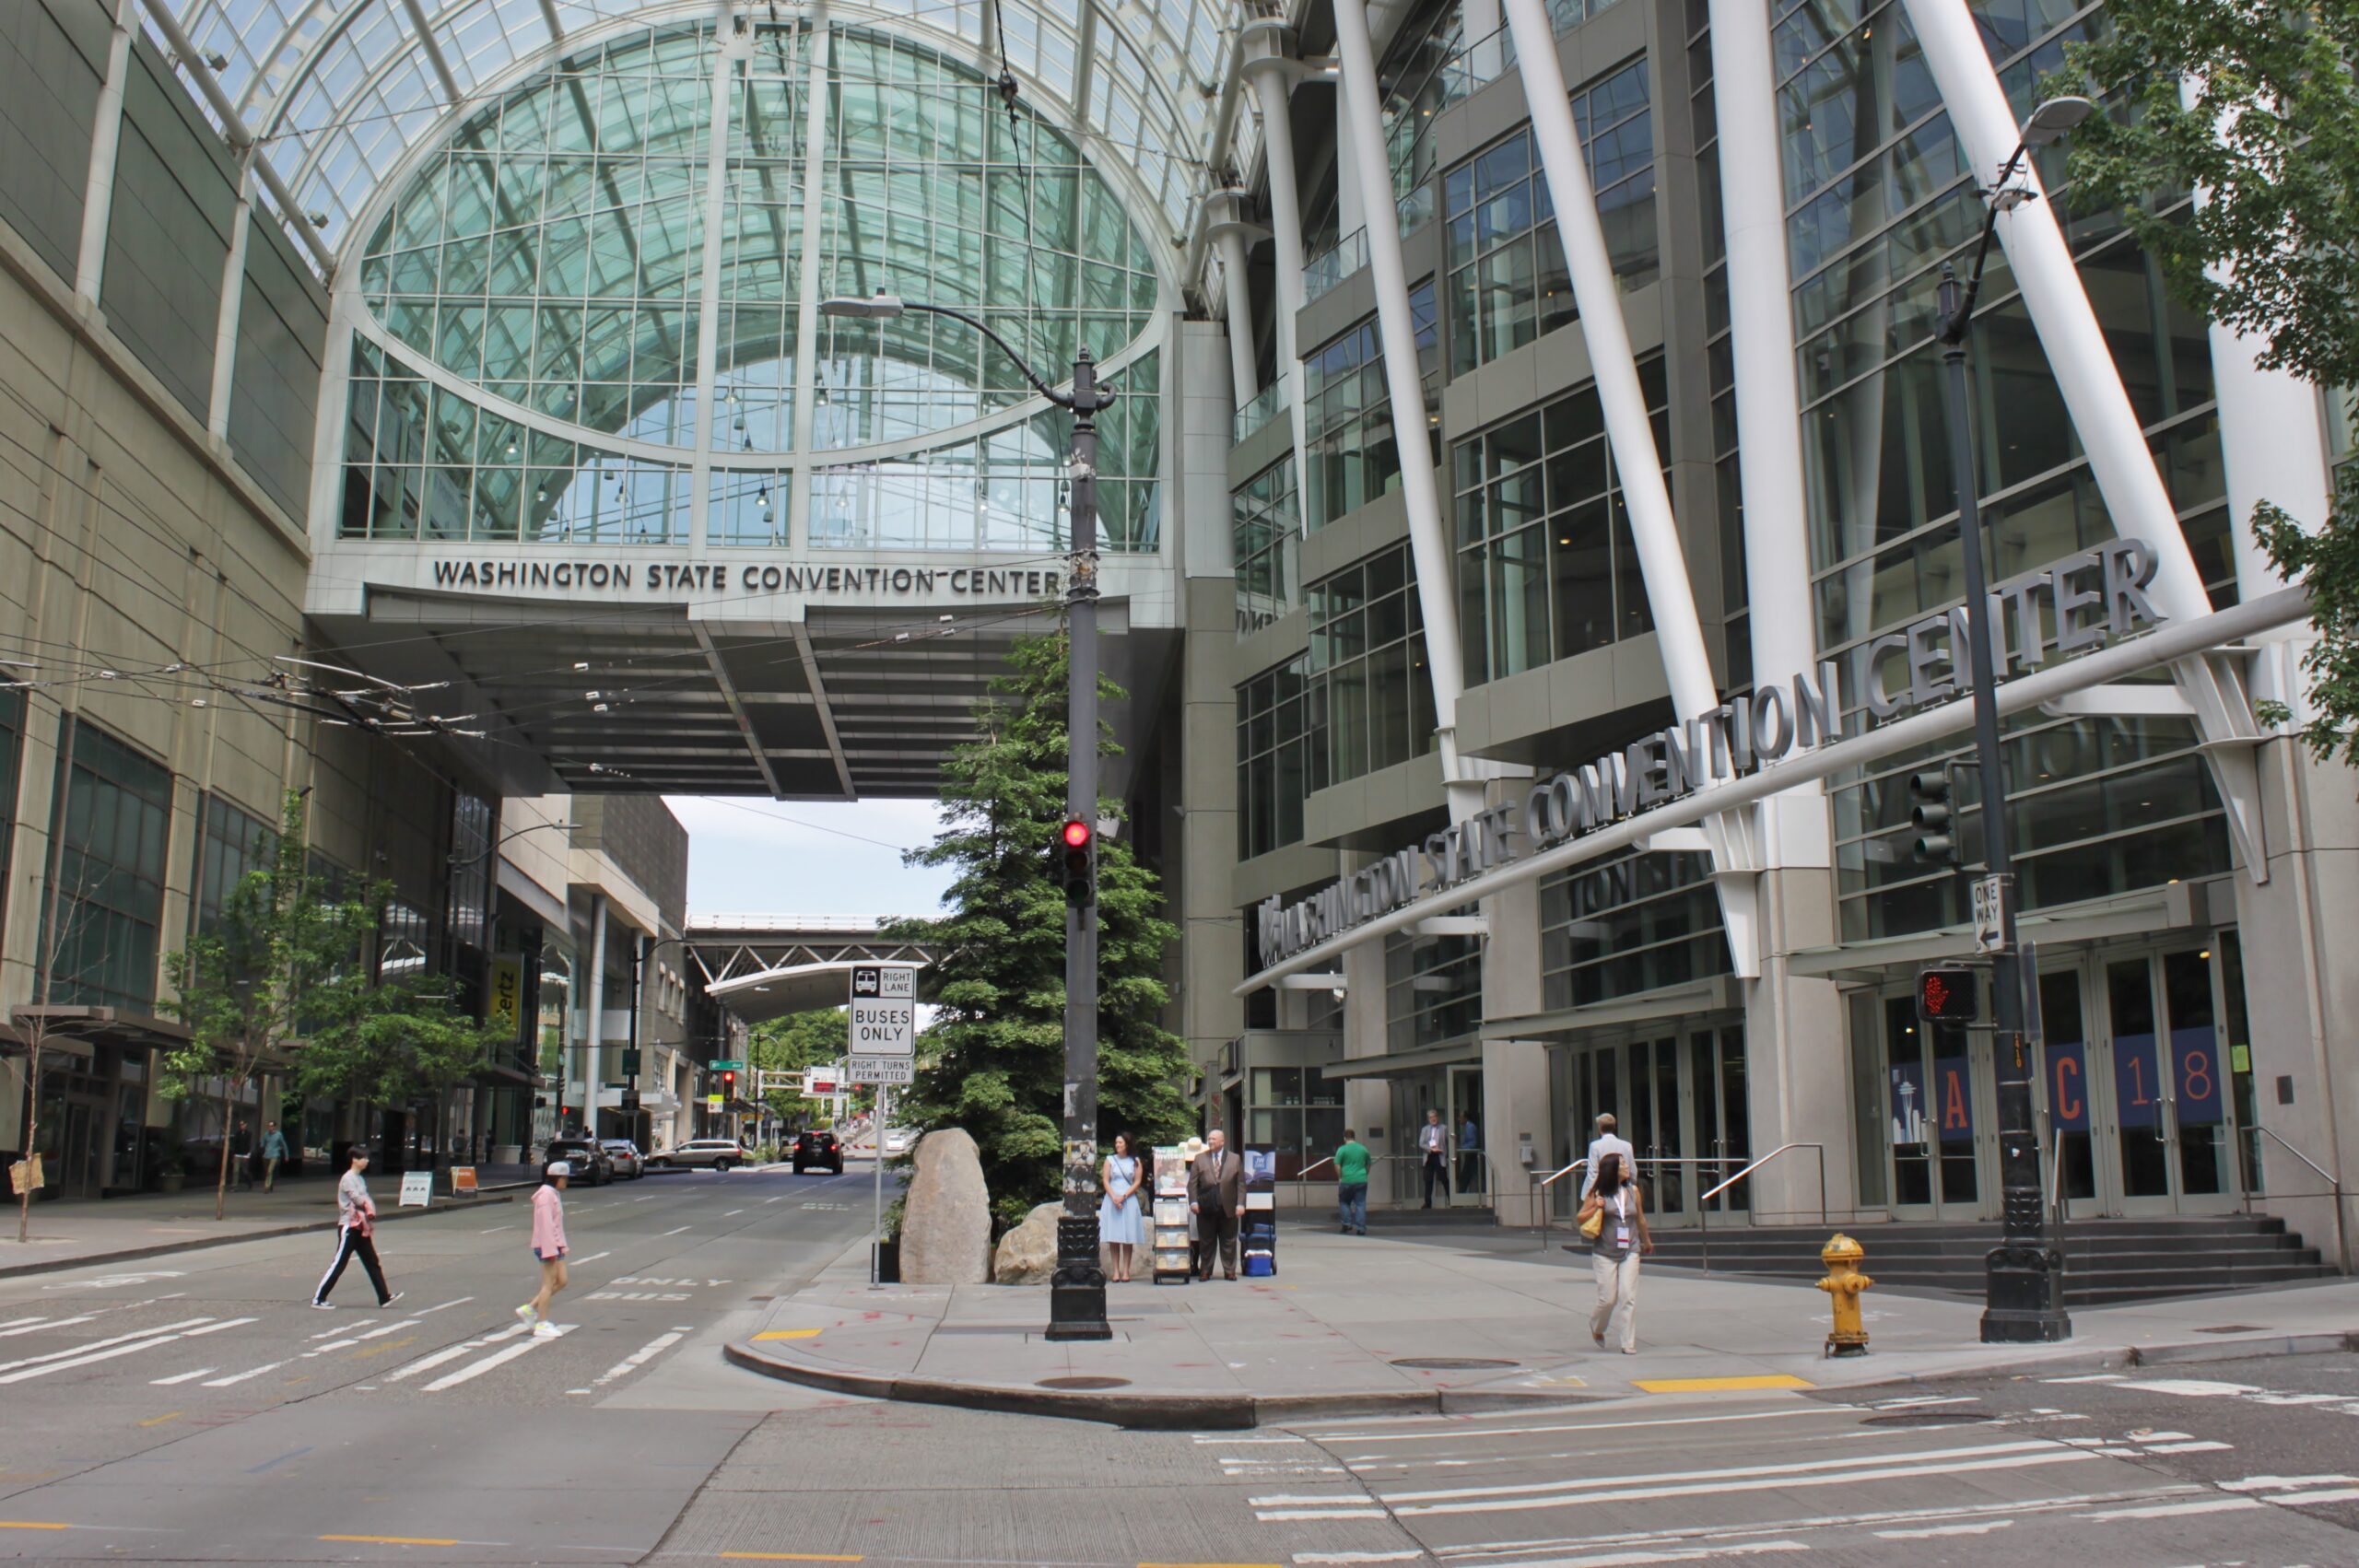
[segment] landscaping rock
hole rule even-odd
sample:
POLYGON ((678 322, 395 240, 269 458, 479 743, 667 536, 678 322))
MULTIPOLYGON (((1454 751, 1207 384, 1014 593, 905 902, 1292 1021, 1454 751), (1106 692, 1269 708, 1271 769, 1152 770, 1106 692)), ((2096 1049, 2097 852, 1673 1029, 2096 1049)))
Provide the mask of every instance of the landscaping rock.
POLYGON ((900 1271, 905 1283, 982 1283, 991 1276, 990 1201, 975 1141, 961 1129, 931 1131, 919 1141, 914 1156, 915 1171, 907 1191, 900 1239, 900 1271))
POLYGON ((1058 1223, 1064 1208, 1060 1200, 1038 1204, 1021 1223, 1003 1235, 994 1253, 992 1278, 996 1283, 1007 1285, 1033 1285, 1049 1283, 1057 1266, 1058 1223))

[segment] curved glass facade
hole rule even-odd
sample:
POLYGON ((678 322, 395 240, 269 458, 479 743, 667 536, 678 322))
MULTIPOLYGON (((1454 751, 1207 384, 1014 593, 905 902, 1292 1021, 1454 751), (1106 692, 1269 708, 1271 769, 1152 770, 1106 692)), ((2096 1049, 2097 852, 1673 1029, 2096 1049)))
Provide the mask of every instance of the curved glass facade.
POLYGON ((819 298, 887 291, 976 314, 1042 372, 1058 376, 1086 342, 1133 393, 1101 420, 1102 535, 1109 549, 1155 547, 1160 281, 1154 254, 1106 179, 1025 105, 1010 115, 977 72, 915 41, 846 28, 820 37, 792 22, 722 40, 704 25, 635 29, 575 52, 473 114, 414 168, 372 229, 358 263, 361 303, 377 328, 356 338, 341 532, 349 537, 669 544, 704 536, 724 544, 1051 549, 1063 538, 1062 467, 1069 420, 1037 399, 1008 356, 966 323, 915 310, 886 322, 819 316, 819 298), (797 494, 809 496, 806 528, 789 519, 797 494))

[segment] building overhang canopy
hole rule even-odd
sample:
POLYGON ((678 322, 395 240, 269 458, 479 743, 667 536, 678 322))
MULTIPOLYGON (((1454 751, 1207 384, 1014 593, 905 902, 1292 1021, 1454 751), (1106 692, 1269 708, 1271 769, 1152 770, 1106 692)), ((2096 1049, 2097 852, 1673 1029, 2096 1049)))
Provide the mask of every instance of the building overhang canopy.
POLYGON ((751 1024, 844 1005, 849 1001, 850 976, 855 963, 850 960, 790 965, 754 973, 707 985, 708 995, 728 1006, 733 1012, 751 1024))

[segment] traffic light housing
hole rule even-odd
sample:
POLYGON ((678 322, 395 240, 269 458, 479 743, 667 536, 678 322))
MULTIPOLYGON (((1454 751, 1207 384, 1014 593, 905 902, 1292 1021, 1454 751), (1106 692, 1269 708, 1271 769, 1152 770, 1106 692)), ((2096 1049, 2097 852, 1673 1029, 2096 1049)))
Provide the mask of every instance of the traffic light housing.
POLYGON ((1918 834, 1912 843, 1912 854, 1919 862, 1952 867, 1960 865, 1954 779, 1950 768, 1912 773, 1907 779, 1907 791, 1913 803, 1909 818, 1918 834))
POLYGON ((1061 827, 1057 848, 1058 864, 1065 902, 1074 908, 1086 907, 1095 900, 1094 829, 1091 825, 1079 819, 1067 819, 1061 827))
POLYGON ((1916 989, 1917 1011, 1922 1023, 1958 1025, 1974 1024, 1979 1017, 1979 987, 1977 970, 1965 965, 1931 965, 1918 973, 1916 989))
POLYGON ((734 1070, 725 1070, 722 1075, 722 1093, 725 1100, 734 1100, 735 1096, 735 1085, 736 1074, 734 1070))

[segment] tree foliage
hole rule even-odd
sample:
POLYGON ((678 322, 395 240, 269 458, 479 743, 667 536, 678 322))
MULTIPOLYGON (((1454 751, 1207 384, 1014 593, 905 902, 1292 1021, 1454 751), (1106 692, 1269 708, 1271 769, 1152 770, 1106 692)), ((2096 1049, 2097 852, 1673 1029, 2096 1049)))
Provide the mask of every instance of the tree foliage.
MULTIPOLYGON (((2113 111, 2092 118, 2074 134, 2070 166, 2076 199, 2113 205, 2162 267, 2172 291, 2191 306, 2264 345, 2259 359, 2347 399, 2359 380, 2359 97, 2352 65, 2359 52, 2359 0, 2313 0, 2295 7, 2258 0, 2112 0, 2105 37, 2068 50, 2069 72, 2045 87, 2114 100, 2113 111), (2201 192, 2190 209, 2154 202, 2157 193, 2201 192)), ((2280 508, 2263 503, 2252 519, 2257 537, 2284 577, 2306 576, 2320 639, 2305 657, 2315 716, 2301 732, 2317 755, 2359 763, 2359 473, 2345 465, 2324 528, 2308 533, 2280 508)))
POLYGON ((270 863, 243 874, 226 895, 218 916, 192 930, 185 947, 164 955, 173 994, 158 1006, 188 1027, 187 1040, 160 1056, 158 1082, 165 1095, 181 1098, 217 1082, 222 1101, 223 1134, 217 1179, 217 1219, 225 1211, 234 1101, 261 1069, 286 1060, 304 1092, 378 1104, 404 1104, 439 1094, 485 1060, 499 1033, 453 1007, 447 977, 407 977, 379 981, 369 951, 390 890, 381 883, 341 897, 311 865, 303 798, 289 791, 270 863))
MULTIPOLYGON (((1067 645, 1062 633, 1019 638, 990 698, 975 709, 980 737, 957 748, 944 766, 945 825, 932 844, 909 854, 910 863, 953 869, 948 914, 939 919, 902 922, 888 934, 937 948, 931 999, 940 1010, 921 1047, 921 1065, 897 1120, 921 1129, 962 1127, 976 1140, 997 1215, 1010 1224, 1061 1190, 1065 904, 1049 859, 1065 812, 1067 645)), ((1148 1144, 1183 1137, 1191 1119, 1181 1086, 1190 1065, 1183 1043, 1157 1022, 1168 999, 1162 961, 1178 930, 1164 918, 1157 879, 1121 837, 1101 837, 1098 849, 1100 1138, 1126 1130, 1148 1144)), ((1102 698, 1120 699, 1120 687, 1101 682, 1102 698)), ((1101 727, 1100 755, 1118 750, 1101 727)))
MULTIPOLYGON (((848 1052, 848 1013, 844 1008, 835 1008, 802 1012, 754 1024, 749 1031, 748 1061, 751 1069, 776 1071, 799 1072, 839 1059, 848 1052)), ((815 1103, 787 1090, 776 1090, 766 1097, 772 1112, 783 1120, 795 1121, 809 1116, 815 1103)))

